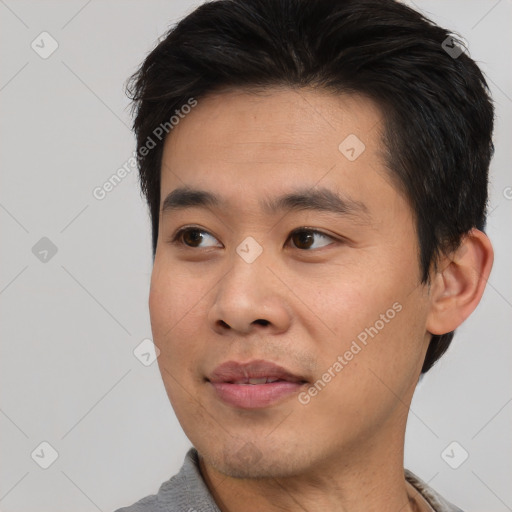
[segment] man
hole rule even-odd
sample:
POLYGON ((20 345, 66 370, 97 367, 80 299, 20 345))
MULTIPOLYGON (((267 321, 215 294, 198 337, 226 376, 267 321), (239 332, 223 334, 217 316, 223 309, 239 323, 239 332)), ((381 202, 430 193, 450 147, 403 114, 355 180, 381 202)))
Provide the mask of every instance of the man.
POLYGON ((452 505, 403 466, 404 438, 409 406, 418 380, 448 348, 455 330, 478 305, 492 267, 493 249, 484 232, 488 168, 492 153, 493 108, 482 73, 450 34, 404 5, 391 0, 219 0, 201 5, 174 27, 146 59, 128 87, 136 107, 135 128, 141 182, 152 216, 154 264, 149 302, 153 335, 164 385, 181 426, 193 445, 179 474, 163 484, 157 494, 119 511, 268 511, 287 510, 367 512, 458 511, 452 505))

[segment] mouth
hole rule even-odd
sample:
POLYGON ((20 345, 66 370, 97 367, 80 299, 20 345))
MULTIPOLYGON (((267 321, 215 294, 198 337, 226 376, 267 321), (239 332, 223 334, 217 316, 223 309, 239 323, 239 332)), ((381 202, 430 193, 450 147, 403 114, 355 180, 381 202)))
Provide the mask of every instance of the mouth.
POLYGON ((212 387, 218 399, 231 406, 244 409, 259 409, 280 403, 300 391, 308 382, 304 377, 293 373, 269 361, 261 360, 256 360, 246 363, 241 363, 234 361, 229 361, 218 366, 206 380, 212 387))

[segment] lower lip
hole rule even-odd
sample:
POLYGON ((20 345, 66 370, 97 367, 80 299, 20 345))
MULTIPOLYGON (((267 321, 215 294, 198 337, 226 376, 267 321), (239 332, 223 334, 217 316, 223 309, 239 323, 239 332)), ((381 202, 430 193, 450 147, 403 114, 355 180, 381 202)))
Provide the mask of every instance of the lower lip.
POLYGON ((272 383, 251 385, 237 384, 222 382, 214 383, 210 382, 221 400, 228 404, 238 408, 251 409, 265 408, 293 394, 297 394, 304 383, 291 382, 285 381, 279 381, 272 383))

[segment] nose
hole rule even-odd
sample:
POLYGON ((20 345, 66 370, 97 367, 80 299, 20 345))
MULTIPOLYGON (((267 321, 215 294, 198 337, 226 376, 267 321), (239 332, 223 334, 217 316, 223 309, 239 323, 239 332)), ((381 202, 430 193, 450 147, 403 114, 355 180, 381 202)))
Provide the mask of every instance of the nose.
POLYGON ((267 258, 261 257, 249 264, 236 254, 230 269, 219 282, 208 316, 209 326, 218 334, 226 334, 230 332, 237 335, 247 335, 257 331, 265 331, 270 334, 275 334, 283 332, 289 328, 291 316, 291 310, 288 300, 289 295, 287 287, 276 275, 276 270, 269 267, 267 258))

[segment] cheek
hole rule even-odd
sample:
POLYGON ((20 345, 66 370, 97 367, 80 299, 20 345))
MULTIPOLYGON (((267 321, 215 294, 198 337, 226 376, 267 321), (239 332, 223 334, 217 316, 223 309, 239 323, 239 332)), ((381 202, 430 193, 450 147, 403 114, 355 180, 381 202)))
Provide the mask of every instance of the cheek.
POLYGON ((415 371, 423 353, 427 304, 416 281, 417 268, 413 265, 398 266, 390 263, 386 268, 382 260, 377 271, 368 272, 370 265, 365 265, 356 272, 323 280, 324 285, 316 283, 314 296, 310 290, 307 296, 316 298, 315 307, 316 318, 321 320, 323 335, 318 336, 316 346, 320 371, 330 371, 345 376, 337 382, 347 391, 347 386, 357 395, 361 392, 360 383, 376 381, 376 385, 382 387, 372 372, 391 383, 395 382, 400 388, 400 379, 408 380, 415 371), (341 364, 332 369, 340 355, 342 359, 341 364))
POLYGON ((381 426, 388 424, 392 417, 396 419, 406 417, 409 397, 416 384, 423 354, 421 323, 414 318, 417 310, 411 303, 401 304, 387 314, 388 324, 379 317, 381 313, 386 315, 388 301, 383 301, 383 306, 367 310, 356 318, 355 314, 346 321, 339 320, 340 329, 348 333, 340 337, 337 342, 323 346, 315 383, 307 390, 308 396, 302 396, 302 403, 311 400, 305 409, 311 411, 310 417, 314 418, 315 428, 329 430, 331 424, 336 424, 336 438, 348 439, 365 434, 370 435, 381 426))
POLYGON ((174 338, 177 331, 193 327, 196 315, 201 306, 200 300, 203 290, 198 281, 180 273, 175 266, 160 261, 156 261, 152 272, 149 299, 149 309, 153 335, 157 341, 165 345, 174 338))
POLYGON ((204 356, 205 324, 207 313, 209 294, 213 286, 204 278, 204 274, 180 270, 179 266, 155 261, 151 282, 149 297, 149 310, 154 343, 160 350, 159 362, 163 379, 166 385, 173 388, 177 386, 170 374, 181 382, 191 382, 198 378, 197 362, 204 356))
POLYGON ((190 353, 191 345, 178 340, 194 340, 193 335, 184 333, 184 329, 190 328, 191 324, 189 317, 194 311, 188 311, 187 305, 190 301, 184 293, 187 289, 182 282, 170 273, 168 274, 160 271, 160 267, 154 267, 149 296, 149 309, 153 341, 160 351, 158 359, 161 374, 169 395, 174 388, 175 379, 182 381, 186 370, 185 347, 190 353))
POLYGON ((306 298, 305 303, 310 306, 312 323, 316 323, 322 330, 322 336, 317 340, 321 342, 323 337, 338 350, 361 334, 360 338, 364 339, 364 333, 376 323, 379 332, 386 330, 394 318, 398 316, 397 310, 404 298, 404 293, 400 284, 392 281, 388 277, 369 270, 368 266, 354 266, 348 268, 346 272, 340 272, 339 266, 334 272, 311 280, 307 279, 297 280, 294 286, 297 296, 306 298))
POLYGON ((369 305, 362 315, 354 313, 350 322, 350 334, 341 338, 334 352, 330 356, 331 363, 340 355, 342 356, 343 376, 338 382, 346 393, 360 397, 355 402, 381 404, 395 402, 397 397, 403 399, 409 391, 411 384, 416 381, 421 365, 425 347, 425 330, 426 310, 420 297, 396 293, 369 305))
POLYGON ((200 339, 194 330, 198 324, 198 320, 193 317, 197 314, 194 307, 198 299, 194 299, 194 291, 175 274, 160 271, 160 267, 154 267, 149 297, 149 305, 151 325, 154 343, 160 349, 160 354, 157 360, 163 383, 170 401, 178 417, 189 416, 195 417, 196 413, 190 398, 195 393, 195 371, 194 362, 200 353, 196 340, 200 339))

